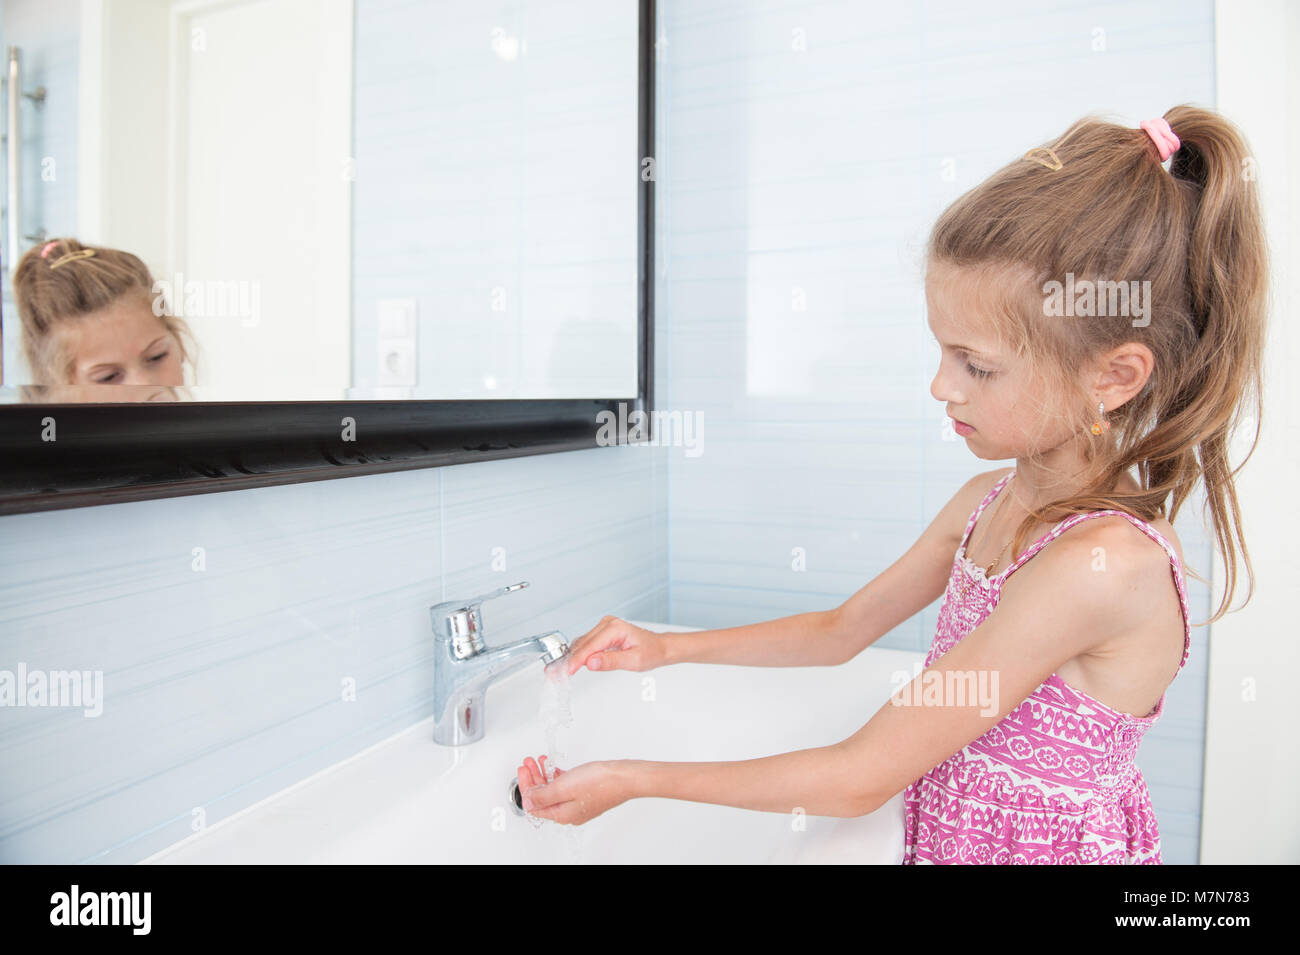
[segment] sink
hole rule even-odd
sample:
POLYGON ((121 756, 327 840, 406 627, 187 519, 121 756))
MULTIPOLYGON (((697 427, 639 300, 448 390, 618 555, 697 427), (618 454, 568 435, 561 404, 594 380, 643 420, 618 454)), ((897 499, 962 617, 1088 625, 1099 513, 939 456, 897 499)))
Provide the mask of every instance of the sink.
MULTIPOLYGON (((316 863, 801 863, 834 862, 898 864, 904 842, 901 792, 874 813, 857 818, 803 817, 658 798, 631 800, 580 827, 566 826, 519 815, 511 804, 509 789, 522 758, 547 752, 547 725, 539 713, 546 681, 540 663, 495 683, 486 738, 461 748, 442 747, 433 742, 431 717, 358 754, 143 860, 143 864, 316 863)), ((923 653, 870 648, 840 667, 765 668, 707 664, 673 666, 644 673, 578 671, 568 682, 572 722, 558 730, 561 769, 591 760, 624 758, 672 761, 719 761, 748 759, 838 742, 870 720, 892 691, 891 674, 903 670, 910 678, 923 653)), ((695 628, 636 622, 655 632, 691 632, 695 628)))

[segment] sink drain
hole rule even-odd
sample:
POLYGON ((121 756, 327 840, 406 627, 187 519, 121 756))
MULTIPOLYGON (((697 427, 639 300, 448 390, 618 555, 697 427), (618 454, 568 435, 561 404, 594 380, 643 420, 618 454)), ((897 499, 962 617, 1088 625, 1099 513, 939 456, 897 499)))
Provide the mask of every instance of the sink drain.
POLYGON ((509 802, 512 809, 516 815, 523 816, 527 815, 523 808, 522 797, 519 787, 518 781, 516 776, 511 782, 509 786, 509 802))

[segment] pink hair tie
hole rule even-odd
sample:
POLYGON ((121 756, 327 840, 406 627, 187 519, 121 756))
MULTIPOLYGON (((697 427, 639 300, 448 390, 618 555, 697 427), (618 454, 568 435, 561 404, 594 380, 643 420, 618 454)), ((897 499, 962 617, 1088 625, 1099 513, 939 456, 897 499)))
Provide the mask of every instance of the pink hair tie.
POLYGON ((50 251, 59 244, 59 240, 51 240, 43 247, 39 257, 43 258, 47 258, 50 251))
POLYGON ((1146 131, 1157 147, 1162 162, 1168 160, 1170 156, 1180 148, 1180 140, 1172 131, 1167 121, 1163 118, 1142 121, 1138 126, 1146 131))

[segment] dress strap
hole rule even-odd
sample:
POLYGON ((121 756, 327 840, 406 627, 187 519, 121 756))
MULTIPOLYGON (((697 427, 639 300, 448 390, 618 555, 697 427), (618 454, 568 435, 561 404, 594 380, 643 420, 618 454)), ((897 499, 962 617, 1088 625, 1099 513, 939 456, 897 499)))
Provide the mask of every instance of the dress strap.
POLYGON ((1014 475, 1016 471, 1012 470, 995 484, 985 496, 968 520, 965 530, 958 548, 958 553, 964 553, 964 549, 972 532, 980 516, 1005 485, 1014 475))
POLYGON ((1133 515, 1117 509, 1107 509, 1068 516, 1031 545, 1000 577, 993 580, 998 588, 1017 570, 1045 546, 1070 528, 1085 520, 1103 516, 1122 516, 1163 548, 1171 562, 1171 572, 1178 594, 1184 621, 1184 649, 1179 668, 1186 664, 1190 651, 1190 613, 1183 567, 1174 548, 1154 527, 1133 515))

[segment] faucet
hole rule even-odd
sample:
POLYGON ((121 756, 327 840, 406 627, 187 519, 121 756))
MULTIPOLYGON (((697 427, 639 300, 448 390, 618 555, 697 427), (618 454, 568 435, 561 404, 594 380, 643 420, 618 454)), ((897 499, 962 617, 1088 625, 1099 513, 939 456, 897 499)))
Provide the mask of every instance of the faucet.
POLYGON ((480 740, 484 733, 485 694, 491 684, 538 659, 549 665, 569 652, 569 644, 560 631, 551 631, 499 647, 489 648, 483 643, 480 605, 483 601, 525 588, 529 582, 523 581, 467 600, 444 601, 430 608, 436 645, 434 667, 434 741, 444 745, 457 746, 480 740))

